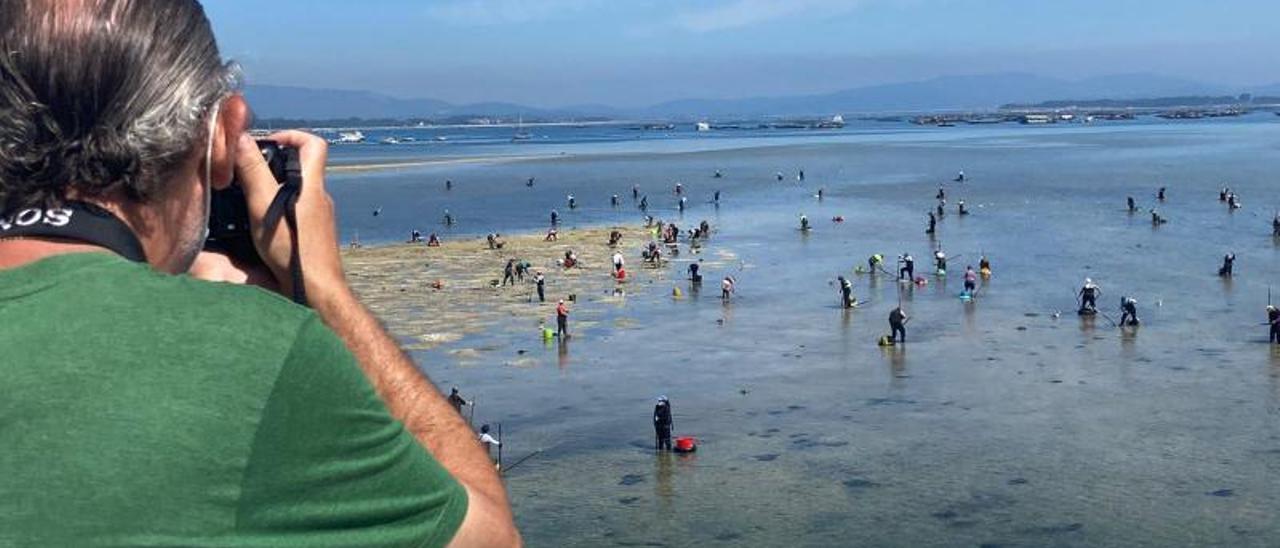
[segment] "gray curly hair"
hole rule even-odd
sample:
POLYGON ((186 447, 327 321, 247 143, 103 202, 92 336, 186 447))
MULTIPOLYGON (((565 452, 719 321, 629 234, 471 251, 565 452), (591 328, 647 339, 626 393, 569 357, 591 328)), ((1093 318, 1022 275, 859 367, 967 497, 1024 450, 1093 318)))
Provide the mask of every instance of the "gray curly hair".
POLYGON ((222 62, 211 27, 197 0, 5 0, 0 3, 0 211, 57 205, 67 198, 69 190, 88 198, 120 193, 128 200, 145 203, 163 192, 165 182, 196 148, 207 144, 207 116, 219 101, 237 89, 239 80, 236 66, 222 62))

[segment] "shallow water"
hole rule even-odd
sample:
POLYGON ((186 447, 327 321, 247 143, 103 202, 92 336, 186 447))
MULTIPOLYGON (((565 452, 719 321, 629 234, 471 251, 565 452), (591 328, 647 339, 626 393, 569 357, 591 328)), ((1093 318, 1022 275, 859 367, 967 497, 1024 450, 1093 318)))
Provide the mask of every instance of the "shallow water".
MULTIPOLYGON (((704 290, 673 300, 665 287, 636 298, 580 306, 574 313, 575 336, 563 344, 543 345, 534 326, 518 321, 415 356, 437 383, 477 399, 476 422, 502 422, 507 465, 540 450, 506 476, 520 525, 531 545, 952 545, 1267 546, 1280 536, 1280 356, 1266 342, 1264 307, 1280 266, 1269 220, 1280 203, 1273 184, 1280 145, 1280 118, 1266 114, 1231 121, 1083 126, 920 129, 884 125, 823 134, 754 132, 634 138, 621 129, 565 129, 545 142, 515 146, 495 138, 448 145, 451 156, 547 155, 537 161, 421 167, 333 176, 344 235, 368 242, 401 239, 413 228, 434 232, 445 207, 459 218, 458 234, 542 229, 552 207, 571 225, 637 221, 629 189, 639 183, 656 215, 690 227, 705 217, 718 229, 706 253, 733 251, 736 266, 707 272, 704 290), (931 271, 924 218, 939 184, 964 168, 971 182, 947 185, 949 207, 936 238, 951 256, 951 278, 900 293, 911 320, 906 346, 885 350, 875 345, 901 287, 887 277, 855 277, 855 295, 871 304, 848 313, 839 309, 833 280, 875 253, 915 255, 918 273, 931 271), (1123 333, 1102 317, 1087 323, 1075 316, 1073 294, 1086 275, 1102 285, 1101 309, 1117 320, 1120 295, 1135 295, 1144 325, 1123 333), (702 446, 694 456, 654 455, 650 412, 659 393, 672 399, 676 434, 698 436, 702 446), (972 305, 958 301, 962 269, 986 252, 996 273, 972 305), (1169 200, 1158 208, 1171 222, 1153 229, 1146 211, 1132 216, 1123 211, 1127 194, 1149 208, 1159 185, 1167 187, 1169 200), (726 273, 739 279, 740 296, 726 306, 719 301, 716 281, 726 273), (1245 208, 1231 214, 1216 198, 1224 183, 1240 194, 1245 208), (1236 252, 1236 278, 1226 282, 1215 275, 1224 253, 1236 252), (680 218, 670 188, 682 181, 692 207, 680 218), (815 223, 808 235, 794 230, 801 212, 815 223), (963 197, 974 214, 960 219, 953 205, 963 197), (724 191, 719 209, 704 203, 717 188, 724 191), (569 192, 583 205, 573 212, 563 205, 569 192), (617 193, 625 207, 610 209, 608 195, 617 193)), ((334 147, 336 163, 435 158, 434 148, 334 147)), ((662 284, 682 287, 685 256, 662 284)))

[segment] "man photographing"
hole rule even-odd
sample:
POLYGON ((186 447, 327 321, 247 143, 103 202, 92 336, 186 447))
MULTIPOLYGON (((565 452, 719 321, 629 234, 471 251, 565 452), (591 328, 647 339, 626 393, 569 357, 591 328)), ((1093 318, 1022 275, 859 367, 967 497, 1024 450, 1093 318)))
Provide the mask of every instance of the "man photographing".
POLYGON ((353 295, 343 275, 332 202, 324 187, 326 143, 315 136, 292 131, 271 136, 281 146, 297 148, 302 183, 292 223, 263 222, 280 187, 251 139, 244 135, 249 116, 232 68, 224 65, 204 12, 196 0, 14 0, 0 3, 0 224, 0 374, 0 494, 0 545, 360 546, 364 545, 501 546, 520 544, 502 483, 466 424, 353 295), (234 177, 244 189, 254 247, 266 271, 254 272, 221 255, 203 253, 212 190, 226 188, 234 177), (285 296, 305 294, 310 309, 290 303, 285 296), (241 284, 247 282, 274 287, 279 294, 241 284))

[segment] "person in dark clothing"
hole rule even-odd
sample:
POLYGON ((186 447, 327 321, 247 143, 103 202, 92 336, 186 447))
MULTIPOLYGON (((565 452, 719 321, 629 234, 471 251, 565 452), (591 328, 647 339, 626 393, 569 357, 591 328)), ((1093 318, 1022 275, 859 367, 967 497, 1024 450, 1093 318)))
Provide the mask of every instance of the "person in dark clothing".
POLYGON ((1120 326, 1135 326, 1140 323, 1136 313, 1136 299, 1129 297, 1122 297, 1120 326))
POLYGON ((535 183, 535 177, 531 177, 527 180, 526 185, 528 187, 533 187, 535 183))
POLYGON ((505 286, 509 284, 515 285, 515 259, 509 259, 504 268, 504 276, 500 285, 505 286))
POLYGON ((1280 343, 1280 310, 1269 304, 1266 308, 1268 318, 1269 330, 1269 342, 1273 344, 1280 343))
POLYGON ((449 403, 453 406, 456 411, 460 413, 462 407, 471 403, 466 400, 461 396, 457 387, 453 387, 448 398, 449 403))
POLYGON ((1229 253, 1224 256, 1223 263, 1218 272, 1219 276, 1224 277, 1231 277, 1233 274, 1233 265, 1235 258, 1234 253, 1229 253))
POLYGON ((673 423, 670 403, 666 396, 660 396, 657 401, 654 410, 653 418, 656 438, 656 450, 672 450, 671 435, 673 423))
POLYGON ((719 204, 721 191, 717 189, 714 193, 713 200, 714 203, 719 204))
POLYGON ((1101 294, 1100 289, 1090 278, 1086 278, 1084 285, 1078 294, 1081 300, 1081 306, 1079 310, 1080 314, 1088 314, 1097 313, 1096 300, 1101 294))
POLYGON ((640 199, 639 208, 642 211, 647 211, 648 206, 647 201, 647 195, 640 199))
POLYGON ((1164 187, 1160 187, 1157 194, 1157 199, 1162 202, 1165 201, 1166 197, 1166 188, 1164 187))
POLYGON ((1133 197, 1129 196, 1127 199, 1127 207, 1129 213, 1133 213, 1137 211, 1136 203, 1133 197))
POLYGON ((1280 214, 1277 214, 1273 219, 1272 228, 1273 226, 1273 236, 1280 237, 1280 214))
POLYGON ((453 186, 453 182, 450 180, 446 180, 446 190, 452 190, 453 186))
POLYGON ((559 216, 557 211, 553 209, 550 214, 551 224, 554 226, 558 224, 559 216))
POLYGON ((937 216, 931 210, 928 214, 928 227, 925 234, 934 234, 936 231, 937 216))
POLYGON ((618 207, 620 203, 619 197, 615 194, 611 196, 611 202, 610 202, 612 207, 618 207))
POLYGON ((945 214, 945 200, 940 200, 936 208, 937 217, 943 217, 945 214))
POLYGON ((899 305, 892 310, 889 316, 889 323, 891 328, 890 341, 905 342, 905 323, 910 319, 899 305))
POLYGON ((545 277, 541 271, 537 271, 534 276, 539 302, 545 302, 545 277))
POLYGON ((639 190, 638 185, 633 185, 632 193, 633 195, 633 200, 639 198, 639 190))
POLYGON ((699 263, 695 262, 688 265, 688 270, 690 277, 691 282, 694 284, 700 284, 702 281, 702 276, 699 272, 700 267, 699 263))
POLYGON ((945 198, 945 192, 944 188, 940 186, 937 193, 935 197, 938 200, 944 200, 945 198))
POLYGON ((964 200, 963 199, 958 202, 958 214, 962 216, 970 214, 966 207, 964 200))

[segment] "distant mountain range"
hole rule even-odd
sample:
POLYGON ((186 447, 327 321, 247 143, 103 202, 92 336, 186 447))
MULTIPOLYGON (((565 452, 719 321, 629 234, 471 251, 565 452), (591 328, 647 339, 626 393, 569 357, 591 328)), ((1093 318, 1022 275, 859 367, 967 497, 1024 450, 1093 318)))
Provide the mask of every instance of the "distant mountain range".
POLYGON ((945 76, 922 81, 879 85, 811 95, 725 99, 689 99, 665 102, 642 108, 620 108, 603 105, 586 105, 547 109, 511 103, 493 102, 458 105, 435 99, 402 99, 374 92, 259 85, 247 87, 246 94, 260 119, 325 120, 348 118, 392 120, 456 120, 485 117, 510 119, 522 115, 526 121, 579 119, 587 117, 653 119, 703 119, 752 118, 775 116, 826 116, 838 114, 994 109, 1007 104, 1031 104, 1064 99, 1083 100, 1197 96, 1233 96, 1241 93, 1280 96, 1280 84, 1238 88, 1150 74, 1123 74, 1076 80, 1070 80, 1020 73, 959 76, 945 76))

